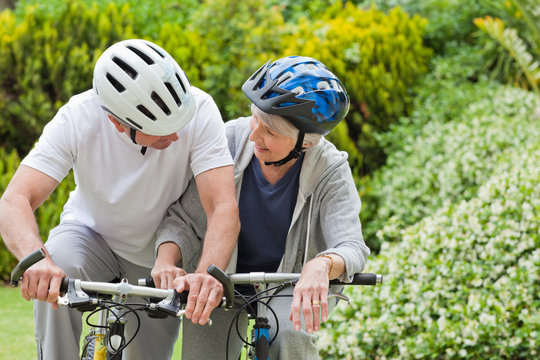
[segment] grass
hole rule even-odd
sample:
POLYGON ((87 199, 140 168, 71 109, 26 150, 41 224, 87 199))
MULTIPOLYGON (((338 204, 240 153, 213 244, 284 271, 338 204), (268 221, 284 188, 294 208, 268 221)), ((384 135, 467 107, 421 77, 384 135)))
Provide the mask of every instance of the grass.
POLYGON ((36 358, 36 347, 34 337, 33 303, 24 300, 21 296, 19 289, 6 286, 0 286, 0 326, 0 359, 4 360, 12 359, 31 360, 36 358))
MULTIPOLYGON (((19 289, 0 285, 0 360, 9 360, 13 359, 22 360, 34 360, 36 357, 36 348, 34 336, 33 302, 24 300, 21 296, 19 289)), ((179 338, 174 349, 173 359, 180 359, 181 355, 181 338, 179 338)), ((88 333, 88 327, 84 324, 83 334, 88 333)))

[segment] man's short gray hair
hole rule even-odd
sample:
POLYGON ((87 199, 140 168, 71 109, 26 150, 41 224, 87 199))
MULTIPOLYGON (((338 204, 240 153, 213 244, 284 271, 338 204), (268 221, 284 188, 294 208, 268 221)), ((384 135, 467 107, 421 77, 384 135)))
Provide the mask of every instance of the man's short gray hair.
MULTIPOLYGON (((251 108, 252 114, 256 115, 259 119, 263 121, 270 129, 282 135, 292 138, 296 142, 298 137, 299 131, 294 125, 283 117, 278 115, 270 114, 264 112, 252 103, 251 108)), ((322 135, 317 133, 306 133, 304 139, 305 144, 313 146, 317 145, 322 137, 322 135)))

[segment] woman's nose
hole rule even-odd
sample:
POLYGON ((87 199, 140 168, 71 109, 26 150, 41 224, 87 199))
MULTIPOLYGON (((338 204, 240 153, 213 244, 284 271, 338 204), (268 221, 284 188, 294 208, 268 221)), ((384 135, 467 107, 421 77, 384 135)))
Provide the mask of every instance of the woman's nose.
POLYGON ((251 132, 249 136, 249 140, 251 141, 255 141, 259 136, 258 137, 260 127, 257 125, 256 125, 252 127, 251 132))

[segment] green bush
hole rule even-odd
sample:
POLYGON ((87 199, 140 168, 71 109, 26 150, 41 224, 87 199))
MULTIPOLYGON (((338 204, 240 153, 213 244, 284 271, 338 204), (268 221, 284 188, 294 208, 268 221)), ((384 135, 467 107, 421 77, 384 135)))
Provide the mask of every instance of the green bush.
MULTIPOLYGON (((249 101, 241 90, 242 84, 261 66, 270 59, 278 57, 282 47, 282 35, 288 28, 284 21, 279 8, 275 6, 271 7, 266 6, 264 0, 208 0, 194 15, 188 30, 197 34, 203 40, 202 44, 193 43, 194 47, 204 46, 207 50, 207 58, 196 60, 202 65, 202 87, 212 95, 226 120, 240 116, 244 116, 250 112, 249 101)), ((171 39, 170 33, 166 40, 182 42, 181 35, 176 39, 171 39)))
MULTIPOLYGON (((75 186, 72 171, 58 186, 48 199, 36 210, 35 215, 41 238, 45 241, 50 230, 59 223, 59 219, 64 204, 67 200, 71 191, 73 190, 75 186)), ((0 147, 0 196, 3 194, 20 163, 20 159, 15 150, 8 152, 4 149, 0 147)), ((11 271, 17 262, 15 258, 7 249, 3 241, 0 244, 0 280, 8 281, 11 271)))
POLYGON ((540 25, 540 5, 537 0, 511 0, 503 2, 488 0, 483 0, 487 8, 496 18, 489 16, 474 19, 475 25, 483 32, 490 36, 489 40, 484 37, 479 37, 486 46, 485 57, 485 67, 490 70, 492 77, 504 83, 516 84, 521 87, 531 89, 540 95, 540 25))
POLYGON ((434 81, 426 90, 425 96, 417 99, 420 103, 413 113, 416 118, 407 118, 381 139, 391 151, 386 165, 374 174, 363 196, 364 207, 361 216, 366 239, 374 250, 378 249, 381 241, 393 241, 388 237, 376 238, 375 234, 389 222, 399 227, 406 227, 437 211, 446 200, 452 202, 471 199, 475 195, 478 188, 495 171, 501 158, 509 152, 520 152, 526 144, 537 142, 540 135, 540 120, 533 114, 540 105, 540 99, 532 93, 510 87, 502 87, 493 82, 481 81, 476 84, 464 82, 460 85, 453 81, 434 81), (433 87, 439 85, 438 91, 433 87))
POLYGON ((399 117, 408 113, 412 100, 410 88, 420 76, 426 72, 431 50, 423 46, 423 36, 426 20, 417 16, 411 17, 397 7, 386 14, 374 8, 364 10, 346 2, 343 8, 341 4, 329 7, 319 20, 311 22, 305 19, 299 21, 298 30, 284 40, 287 45, 286 54, 312 56, 326 64, 343 82, 351 98, 351 110, 347 118, 347 124, 349 133, 360 153, 363 164, 352 164, 354 168, 361 168, 361 173, 369 173, 384 162, 384 154, 377 144, 374 135, 389 130, 390 124, 396 122, 399 117))
MULTIPOLYGON (((155 0, 151 1, 145 0, 116 0, 113 2, 109 0, 78 0, 87 7, 97 6, 99 11, 106 11, 109 4, 114 3, 116 7, 122 8, 126 5, 134 31, 144 37, 157 38, 163 24, 166 23, 187 24, 191 21, 191 17, 195 11, 200 7, 200 1, 194 0, 155 0)), ((34 6, 38 8, 40 12, 46 13, 53 17, 57 17, 66 11, 69 5, 74 0, 49 0, 45 1, 37 0, 18 0, 15 12, 19 19, 24 18, 27 6, 34 6)))
POLYGON ((376 5, 380 10, 387 11, 398 6, 411 15, 417 14, 429 20, 426 29, 425 40, 427 45, 435 50, 436 54, 444 54, 450 49, 474 42, 474 33, 476 29, 473 23, 474 18, 485 15, 486 11, 481 5, 479 1, 461 0, 366 0, 359 2, 364 6, 376 5))
POLYGON ((40 134, 44 124, 50 120, 59 108, 73 95, 91 87, 93 68, 95 62, 103 50, 116 41, 133 35, 127 7, 118 8, 113 2, 104 9, 98 10, 97 6, 86 7, 80 1, 68 2, 64 11, 53 17, 35 7, 27 7, 22 21, 17 21, 13 12, 6 10, 0 13, 0 139, 0 146, 18 149, 21 154, 26 153, 40 134))
POLYGON ((350 306, 339 306, 326 323, 319 339, 319 345, 324 359, 531 359, 539 357, 540 304, 540 143, 524 145, 521 151, 507 152, 500 160, 496 169, 471 200, 449 203, 430 216, 405 229, 393 229, 401 240, 399 244, 385 243, 378 257, 370 261, 366 270, 386 275, 386 282, 375 288, 350 287, 345 291, 353 300, 350 306))

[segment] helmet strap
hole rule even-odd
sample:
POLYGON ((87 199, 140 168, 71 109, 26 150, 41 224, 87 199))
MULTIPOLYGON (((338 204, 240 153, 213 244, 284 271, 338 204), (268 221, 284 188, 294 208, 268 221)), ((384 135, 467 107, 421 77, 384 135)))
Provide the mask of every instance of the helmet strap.
MULTIPOLYGON (((130 137, 133 143, 136 144, 137 144, 136 139, 136 130, 134 128, 130 128, 130 137)), ((144 156, 147 149, 148 148, 144 146, 141 148, 141 152, 143 156, 144 156)))
POLYGON ((288 155, 288 156, 278 161, 272 162, 265 162, 265 165, 268 165, 281 166, 290 161, 291 160, 298 158, 302 153, 303 147, 302 147, 305 134, 304 132, 299 132, 297 141, 294 148, 291 151, 288 155))

